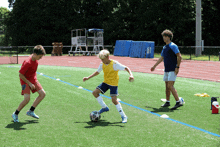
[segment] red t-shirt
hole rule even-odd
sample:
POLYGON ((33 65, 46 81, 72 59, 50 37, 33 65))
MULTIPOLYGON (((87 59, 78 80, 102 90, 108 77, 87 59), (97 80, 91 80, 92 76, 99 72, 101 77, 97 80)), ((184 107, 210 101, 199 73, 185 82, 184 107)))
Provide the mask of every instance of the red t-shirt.
MULTIPOLYGON (((30 81, 33 84, 37 82, 37 78, 36 73, 38 65, 38 61, 37 60, 33 61, 32 60, 32 56, 30 56, 25 60, 24 61, 19 72, 20 73, 24 75, 26 79, 30 81)), ((22 85, 26 84, 21 78, 20 81, 21 85, 22 85)))

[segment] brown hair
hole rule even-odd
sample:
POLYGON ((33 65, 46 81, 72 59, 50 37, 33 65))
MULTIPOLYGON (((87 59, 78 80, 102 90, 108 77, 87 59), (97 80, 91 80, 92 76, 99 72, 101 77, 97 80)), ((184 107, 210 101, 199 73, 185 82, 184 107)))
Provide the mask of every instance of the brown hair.
POLYGON ((46 55, 46 52, 43 46, 41 45, 36 45, 34 48, 33 53, 36 53, 38 55, 46 55))
POLYGON ((173 33, 169 30, 168 29, 164 30, 161 34, 162 36, 166 36, 170 37, 170 40, 174 39, 173 38, 173 33))

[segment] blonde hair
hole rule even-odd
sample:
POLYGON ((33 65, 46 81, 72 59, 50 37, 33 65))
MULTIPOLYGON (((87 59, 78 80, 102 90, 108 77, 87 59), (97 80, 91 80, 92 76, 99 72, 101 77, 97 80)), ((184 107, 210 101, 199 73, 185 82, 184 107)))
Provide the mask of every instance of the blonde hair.
POLYGON ((109 56, 110 54, 110 52, 108 50, 104 49, 100 51, 98 55, 99 58, 102 59, 103 59, 109 56))

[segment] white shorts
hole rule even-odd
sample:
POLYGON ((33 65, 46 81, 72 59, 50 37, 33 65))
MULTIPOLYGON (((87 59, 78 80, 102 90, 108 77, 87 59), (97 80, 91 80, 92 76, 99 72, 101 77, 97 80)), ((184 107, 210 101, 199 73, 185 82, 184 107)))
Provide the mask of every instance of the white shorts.
POLYGON ((171 72, 164 72, 164 76, 163 81, 175 81, 177 76, 174 71, 169 71, 171 72))

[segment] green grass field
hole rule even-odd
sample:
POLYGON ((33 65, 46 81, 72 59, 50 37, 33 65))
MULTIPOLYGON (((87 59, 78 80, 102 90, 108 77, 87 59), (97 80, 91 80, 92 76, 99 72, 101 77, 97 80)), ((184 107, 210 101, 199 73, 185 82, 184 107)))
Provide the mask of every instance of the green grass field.
MULTIPOLYGON (((103 97, 104 101, 109 106, 110 111, 102 114, 101 120, 96 123, 90 121, 89 113, 94 110, 99 110, 101 107, 91 93, 91 92, 69 85, 70 84, 76 85, 92 91, 103 81, 103 71, 99 75, 85 82, 82 82, 83 77, 89 76, 97 69, 68 67, 46 66, 38 66, 38 72, 45 75, 37 75, 39 81, 46 92, 46 96, 36 109, 35 112, 40 118, 39 120, 26 116, 26 112, 31 106, 37 94, 32 94, 30 103, 20 112, 19 117, 20 123, 13 123, 11 115, 16 109, 23 98, 20 94, 21 88, 18 73, 20 65, 10 65, 14 67, 8 67, 9 65, 0 65, 1 88, 0 119, 1 117, 0 130, 0 146, 86 146, 84 147, 93 146, 125 146, 129 147, 138 146, 165 146, 191 146, 195 147, 220 146, 219 137, 204 132, 199 130, 155 115, 125 104, 122 104, 123 109, 128 117, 128 123, 122 125, 120 116, 110 99, 103 97), (54 80, 58 78, 63 81, 54 80)), ((219 114, 211 114, 210 105, 210 97, 197 97, 193 95, 196 93, 207 93, 211 96, 220 96, 220 83, 178 77, 175 86, 178 91, 180 97, 184 97, 185 105, 177 110, 172 111, 167 108, 160 108, 163 103, 160 99, 165 97, 165 88, 162 75, 133 72, 135 79, 133 83, 128 81, 129 75, 125 70, 118 73, 120 77, 119 84, 119 98, 124 102, 145 110, 152 111, 160 115, 167 114, 170 118, 205 130, 220 135, 219 114)), ((171 107, 175 105, 174 97, 171 95, 171 107)), ((104 95, 109 97, 109 91, 104 95)))

